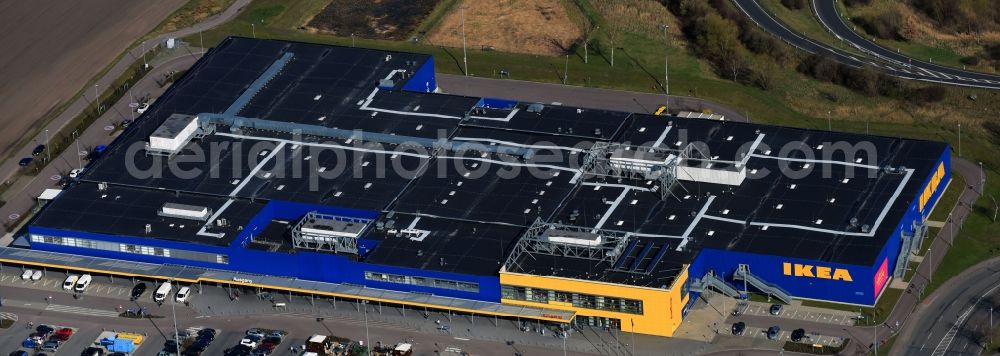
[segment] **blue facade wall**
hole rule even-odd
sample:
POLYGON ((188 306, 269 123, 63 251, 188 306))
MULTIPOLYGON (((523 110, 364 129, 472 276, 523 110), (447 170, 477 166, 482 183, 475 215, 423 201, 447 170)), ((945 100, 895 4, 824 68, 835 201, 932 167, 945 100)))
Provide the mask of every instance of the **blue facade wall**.
MULTIPOLYGON (((229 264, 224 264, 121 252, 92 249, 33 242, 31 248, 39 250, 158 264, 168 263, 275 276, 290 277, 306 280, 334 283, 347 283, 375 288, 411 292, 418 292, 457 298, 499 302, 500 298, 499 276, 478 276, 364 263, 352 257, 326 253, 298 250, 291 254, 250 249, 244 247, 252 235, 262 230, 271 219, 297 220, 310 211, 368 219, 377 218, 378 212, 357 210, 280 201, 271 201, 253 218, 230 246, 215 246, 127 236, 119 236, 62 230, 35 226, 29 227, 29 233, 53 236, 70 237, 112 242, 124 243, 225 255, 229 256, 229 264), (479 293, 367 280, 363 277, 366 271, 400 275, 451 280, 479 284, 479 293)), ((362 240, 358 242, 360 252, 365 253, 375 247, 376 241, 362 240)))
POLYGON ((702 250, 691 266, 690 271, 692 278, 699 278, 711 270, 719 276, 725 275, 725 280, 742 291, 742 281, 736 283, 731 276, 739 264, 749 264, 751 273, 770 283, 776 284, 795 297, 864 305, 873 305, 889 283, 887 277, 881 285, 876 285, 875 278, 884 262, 890 278, 900 252, 903 232, 912 234, 914 222, 924 221, 943 193, 947 183, 951 181, 950 162, 950 147, 946 147, 926 177, 911 177, 911 179, 922 179, 921 189, 917 191, 903 217, 896 223, 896 227, 871 266, 862 266, 831 263, 819 263, 815 261, 756 254, 710 249, 702 250), (852 282, 805 277, 785 276, 783 269, 783 262, 847 269, 852 277, 852 282), (922 211, 919 206, 919 195, 931 181, 937 166, 943 163, 946 172, 922 211))
MULTIPOLYGON (((874 275, 872 267, 830 263, 819 263, 809 260, 713 249, 703 249, 689 269, 692 276, 702 276, 711 271, 738 289, 742 291, 742 281, 734 281, 732 275, 740 264, 748 264, 751 273, 769 283, 776 284, 794 297, 827 300, 856 304, 872 304, 874 297, 872 280, 874 275), (828 279, 790 276, 784 275, 783 262, 844 269, 850 273, 852 282, 828 279)), ((747 288, 752 292, 757 290, 751 286, 747 288)))
POLYGON ((431 92, 436 91, 437 87, 433 56, 428 55, 425 61, 421 66, 407 81, 402 88, 404 90, 418 92, 431 92))

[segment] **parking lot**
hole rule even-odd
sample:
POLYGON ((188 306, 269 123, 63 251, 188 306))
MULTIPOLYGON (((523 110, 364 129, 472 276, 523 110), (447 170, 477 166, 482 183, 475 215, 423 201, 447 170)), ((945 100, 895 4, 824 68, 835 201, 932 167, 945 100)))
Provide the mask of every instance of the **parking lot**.
MULTIPOLYGON (((838 346, 842 344, 843 340, 837 337, 821 335, 817 333, 812 333, 807 330, 803 339, 798 342, 813 344, 818 344, 826 346, 838 346)), ((734 336, 736 336, 767 339, 767 328, 756 327, 752 326, 747 326, 743 334, 734 336)), ((777 340, 782 341, 791 341, 791 336, 792 330, 788 330, 782 329, 779 334, 777 340)), ((724 332, 731 335, 732 331, 731 329, 724 331, 724 332)))
POLYGON ((854 325, 854 317, 857 313, 852 313, 840 311, 832 311, 827 312, 816 310, 820 308, 815 308, 787 305, 783 305, 779 315, 773 315, 769 313, 770 304, 755 302, 750 302, 743 314, 754 315, 771 316, 790 319, 849 326, 854 325))

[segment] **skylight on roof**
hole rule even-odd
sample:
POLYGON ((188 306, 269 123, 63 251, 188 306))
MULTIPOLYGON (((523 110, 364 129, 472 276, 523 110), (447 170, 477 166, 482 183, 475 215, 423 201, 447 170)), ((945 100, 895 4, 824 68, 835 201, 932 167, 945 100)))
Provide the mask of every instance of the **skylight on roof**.
POLYGON ((815 222, 815 224, 819 225, 820 224, 824 221, 821 219, 817 219, 815 222))
POLYGON ((713 236, 715 232, 714 230, 711 230, 707 232, 708 237, 709 236, 713 236))
POLYGON ((783 204, 777 204, 775 207, 775 209, 780 210, 783 208, 783 204))

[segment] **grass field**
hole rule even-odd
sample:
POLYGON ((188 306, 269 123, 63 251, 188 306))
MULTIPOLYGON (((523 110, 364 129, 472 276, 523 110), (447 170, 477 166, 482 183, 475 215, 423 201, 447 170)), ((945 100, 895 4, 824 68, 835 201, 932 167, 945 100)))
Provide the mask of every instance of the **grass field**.
POLYGON ((501 0, 496 2, 495 6, 478 6, 476 2, 459 0, 449 13, 442 16, 437 26, 431 29, 426 37, 426 41, 438 45, 460 48, 463 40, 462 21, 464 16, 467 47, 508 52, 548 55, 563 55, 570 52, 583 33, 573 19, 579 10, 567 0, 501 0))
MULTIPOLYGON (((870 5, 847 8, 842 3, 838 3, 842 16, 870 16, 890 12, 900 13, 906 20, 906 31, 912 34, 906 41, 899 41, 875 38, 859 26, 855 30, 864 36, 889 49, 896 49, 901 53, 914 58, 959 68, 964 66, 959 60, 963 57, 979 53, 982 49, 982 45, 996 40, 1000 35, 996 33, 986 33, 986 40, 980 44, 969 34, 942 33, 927 19, 916 13, 907 5, 894 0, 874 0, 870 5)), ((988 72, 997 72, 991 67, 983 64, 966 69, 988 72)))

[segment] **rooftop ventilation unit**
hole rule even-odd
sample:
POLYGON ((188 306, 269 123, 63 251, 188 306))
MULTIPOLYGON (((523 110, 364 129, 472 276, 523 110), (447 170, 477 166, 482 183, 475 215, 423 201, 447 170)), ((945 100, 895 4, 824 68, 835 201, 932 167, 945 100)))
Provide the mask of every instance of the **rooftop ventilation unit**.
POLYGON ((207 221, 213 212, 212 209, 207 208, 207 207, 173 203, 166 203, 158 210, 157 215, 166 217, 202 221, 207 221))
POLYGON ((358 254, 357 240, 369 226, 371 220, 332 215, 315 212, 309 212, 292 229, 293 242, 296 248, 300 248, 327 251, 332 252, 358 254))
POLYGON ((526 111, 530 113, 539 113, 544 109, 544 105, 539 103, 535 103, 533 104, 529 104, 527 107, 526 111))
POLYGON ((149 141, 146 145, 146 153, 153 155, 172 156, 179 152, 182 148, 194 138, 199 137, 204 135, 198 123, 199 119, 195 116, 179 114, 172 114, 150 135, 149 141))

